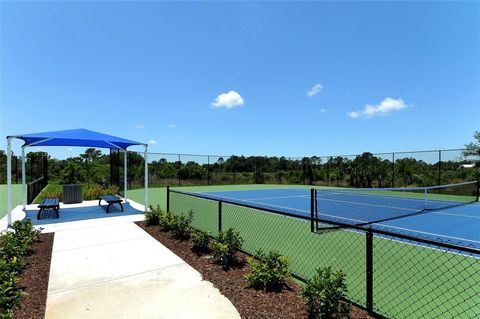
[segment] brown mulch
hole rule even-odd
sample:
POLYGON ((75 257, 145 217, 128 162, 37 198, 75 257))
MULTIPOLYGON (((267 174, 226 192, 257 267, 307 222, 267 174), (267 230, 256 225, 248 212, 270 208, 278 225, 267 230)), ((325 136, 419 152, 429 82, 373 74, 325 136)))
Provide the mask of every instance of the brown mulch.
POLYGON ((38 240, 31 245, 30 249, 30 253, 26 258, 27 264, 20 277, 19 287, 23 288, 26 294, 22 299, 20 304, 14 309, 13 318, 20 319, 44 318, 46 305, 50 267, 53 243, 54 233, 45 233, 40 235, 38 240))
MULTIPOLYGON (((208 255, 199 256, 191 250, 191 242, 173 239, 169 233, 162 232, 158 226, 152 226, 146 227, 144 222, 136 222, 136 224, 202 274, 203 279, 212 283, 224 295, 230 300, 237 310, 242 318, 308 318, 306 304, 300 296, 301 286, 291 280, 288 280, 286 289, 281 292, 266 292, 253 289, 248 286, 245 275, 250 272, 250 266, 246 263, 242 263, 228 270, 224 270, 218 265, 212 262, 208 255)), ((352 305, 351 318, 355 319, 374 318, 364 311, 352 305)), ((247 255, 243 253, 238 253, 236 257, 240 260, 246 260, 247 255)))

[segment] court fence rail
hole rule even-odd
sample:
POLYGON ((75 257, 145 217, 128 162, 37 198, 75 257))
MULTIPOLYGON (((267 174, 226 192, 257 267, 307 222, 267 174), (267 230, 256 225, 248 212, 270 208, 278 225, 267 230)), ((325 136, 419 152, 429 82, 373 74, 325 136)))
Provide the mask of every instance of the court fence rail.
POLYGON ((291 264, 291 272, 294 277, 302 281, 311 278, 317 268, 329 266, 337 270, 342 270, 347 274, 348 300, 378 317, 391 318, 480 318, 480 249, 451 242, 444 242, 432 236, 415 237, 408 234, 345 224, 308 216, 301 216, 272 208, 253 206, 235 201, 207 198, 197 193, 188 193, 167 188, 167 211, 178 214, 192 210, 194 214, 193 227, 214 235, 221 231, 231 227, 238 231, 244 240, 243 251, 253 256, 258 249, 275 250, 289 257, 291 264), (333 230, 316 231, 315 224, 333 225, 338 226, 333 230))

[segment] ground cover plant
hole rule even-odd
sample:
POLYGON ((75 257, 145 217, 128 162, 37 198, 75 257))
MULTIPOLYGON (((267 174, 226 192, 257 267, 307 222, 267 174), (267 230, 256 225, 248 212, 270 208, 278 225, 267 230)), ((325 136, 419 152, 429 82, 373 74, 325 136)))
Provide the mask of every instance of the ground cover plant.
POLYGON ((11 318, 13 307, 19 303, 21 298, 24 294, 22 290, 17 286, 20 279, 20 275, 26 264, 24 259, 28 252, 30 245, 38 238, 40 231, 35 229, 32 224, 30 219, 25 221, 15 221, 12 226, 12 231, 5 231, 0 234, 0 313, 3 318, 11 318))
POLYGON ((347 288, 345 280, 346 275, 341 271, 332 271, 331 267, 327 267, 317 269, 317 272, 311 279, 307 280, 306 284, 303 288, 301 294, 305 298, 310 318, 315 319, 348 318, 350 313, 351 305, 348 303, 343 301, 347 295, 347 288))
POLYGON ((283 289, 286 281, 290 274, 288 269, 290 261, 288 257, 281 255, 278 251, 274 250, 266 253, 259 249, 256 253, 256 257, 258 258, 258 262, 252 257, 248 257, 247 261, 252 269, 252 272, 245 276, 251 286, 257 288, 267 291, 279 291, 283 289))
POLYGON ((211 244, 211 248, 215 259, 222 267, 227 269, 231 266, 235 264, 236 260, 234 254, 242 248, 243 240, 239 232, 234 230, 234 229, 230 227, 224 232, 220 231, 215 239, 211 244))

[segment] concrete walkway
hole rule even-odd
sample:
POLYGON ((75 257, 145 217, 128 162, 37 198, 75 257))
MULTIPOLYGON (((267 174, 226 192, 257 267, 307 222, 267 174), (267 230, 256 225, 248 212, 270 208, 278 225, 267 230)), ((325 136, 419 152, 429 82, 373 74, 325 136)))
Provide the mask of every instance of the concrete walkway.
MULTIPOLYGON (((92 318, 241 318, 235 308, 210 282, 204 281, 198 272, 132 222, 144 218, 134 208, 144 208, 137 204, 127 205, 125 213, 112 213, 107 216, 102 208, 95 202, 86 202, 73 208, 71 205, 61 207, 60 219, 45 219, 41 221, 44 232, 55 231, 55 235, 50 274, 46 313, 46 319, 92 318), (86 210, 90 211, 88 219, 84 220, 73 217, 86 210)), ((27 207, 27 216, 33 212, 28 210, 34 207, 27 207)))

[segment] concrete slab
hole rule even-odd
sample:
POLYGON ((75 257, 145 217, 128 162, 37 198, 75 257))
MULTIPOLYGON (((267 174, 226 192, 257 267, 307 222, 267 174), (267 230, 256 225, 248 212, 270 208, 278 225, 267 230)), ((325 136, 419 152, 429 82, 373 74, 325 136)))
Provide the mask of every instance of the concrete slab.
MULTIPOLYGON (((143 206, 132 202, 125 214, 108 214, 94 202, 87 202, 82 205, 72 206, 61 206, 61 219, 45 219, 38 222, 33 218, 34 223, 44 228, 44 232, 55 231, 47 301, 46 318, 212 318, 240 318, 239 314, 230 302, 210 283, 202 280, 202 275, 132 222, 138 220, 143 220, 143 206)), ((26 217, 36 211, 36 207, 27 207, 26 217)), ((14 216, 19 217, 20 212, 14 216)))

